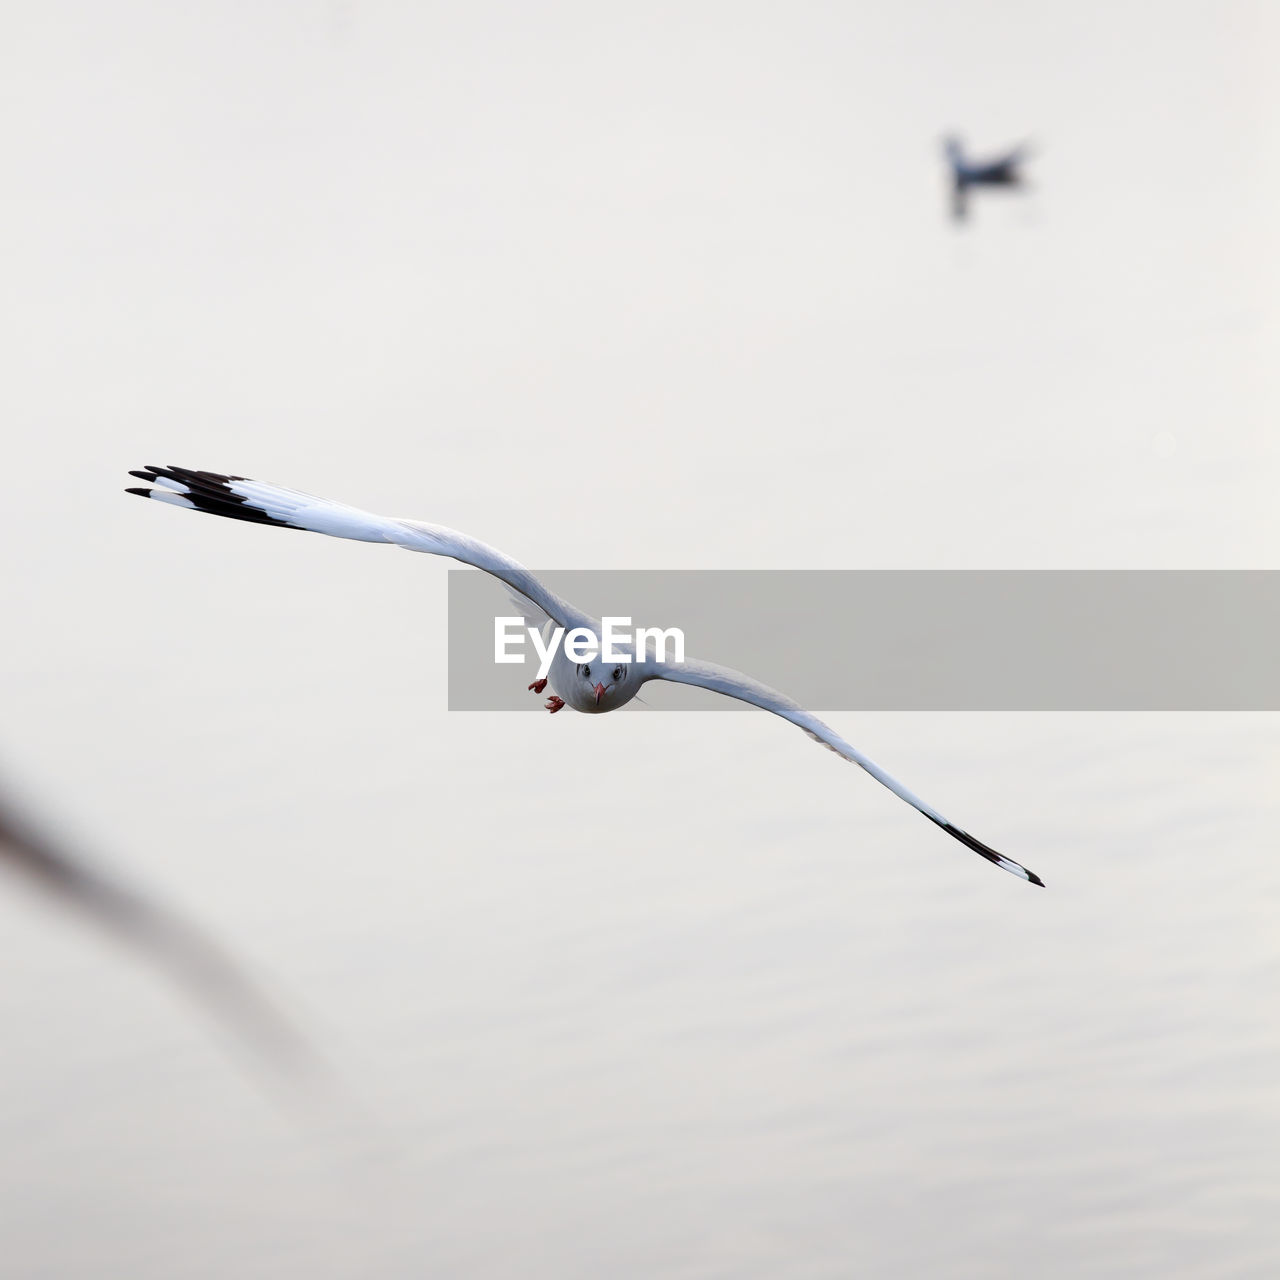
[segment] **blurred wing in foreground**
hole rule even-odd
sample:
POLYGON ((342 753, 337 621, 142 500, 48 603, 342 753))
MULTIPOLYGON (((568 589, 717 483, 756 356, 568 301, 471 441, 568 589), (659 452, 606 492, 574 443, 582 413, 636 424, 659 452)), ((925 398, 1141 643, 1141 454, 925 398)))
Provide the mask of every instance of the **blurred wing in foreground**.
POLYGON ((301 1035, 254 985, 227 954, 199 930, 142 893, 101 872, 36 828, 5 799, 0 797, 0 863, 21 874, 62 907, 91 922, 165 972, 185 993, 196 998, 225 1026, 277 1064, 294 1072, 316 1067, 319 1062, 301 1035))

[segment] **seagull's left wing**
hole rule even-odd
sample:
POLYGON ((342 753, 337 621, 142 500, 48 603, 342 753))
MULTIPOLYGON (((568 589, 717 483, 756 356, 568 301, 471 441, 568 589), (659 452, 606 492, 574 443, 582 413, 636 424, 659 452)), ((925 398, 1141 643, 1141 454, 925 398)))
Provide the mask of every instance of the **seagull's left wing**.
POLYGON ((681 663, 653 663, 650 668, 651 677, 701 687, 754 705, 779 716, 803 729, 809 736, 845 759, 857 764, 883 785, 967 847, 998 866, 1034 884, 1043 886, 1043 882, 1037 875, 991 848, 948 820, 834 732, 829 726, 799 704, 777 691, 733 669, 706 662, 689 661, 681 663))

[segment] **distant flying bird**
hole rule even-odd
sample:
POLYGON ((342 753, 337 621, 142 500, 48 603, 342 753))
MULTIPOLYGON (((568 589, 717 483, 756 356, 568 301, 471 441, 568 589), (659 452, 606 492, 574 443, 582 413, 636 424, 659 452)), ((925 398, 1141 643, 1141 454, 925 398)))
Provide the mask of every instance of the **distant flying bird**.
POLYGON ((22 876, 58 906, 86 920, 158 967, 240 1037, 284 1067, 306 1069, 317 1064, 303 1038, 218 945, 196 928, 144 893, 101 871, 44 832, 12 804, 0 799, 0 862, 22 876))
MULTIPOLYGON (((541 625, 554 624, 568 632, 582 627, 600 642, 601 624, 549 590, 529 571, 506 555, 464 534, 432 524, 380 516, 314 496, 241 477, 174 467, 150 467, 129 473, 156 487, 130 488, 128 492, 174 505, 249 522, 311 531, 341 538, 396 545, 405 549, 449 557, 492 574, 508 586, 526 616, 541 625)), ((800 727, 812 738, 865 771, 960 842, 998 866, 1039 886, 1039 877, 956 826, 855 749, 818 718, 786 696, 730 668, 704 662, 667 662, 655 656, 652 645, 616 664, 599 659, 575 663, 558 643, 548 675, 553 692, 545 705, 553 714, 567 705, 586 714, 606 713, 627 703, 648 680, 663 680, 702 687, 762 708, 800 727)), ((540 695, 549 681, 540 678, 528 687, 540 695)))
POLYGON ((1029 147, 1022 145, 997 158, 980 161, 969 160, 965 157, 961 141, 954 136, 945 139, 944 150, 952 174, 952 217, 959 222, 967 217, 969 188, 983 186, 990 187, 1017 188, 1024 185, 1020 168, 1029 155, 1029 147))

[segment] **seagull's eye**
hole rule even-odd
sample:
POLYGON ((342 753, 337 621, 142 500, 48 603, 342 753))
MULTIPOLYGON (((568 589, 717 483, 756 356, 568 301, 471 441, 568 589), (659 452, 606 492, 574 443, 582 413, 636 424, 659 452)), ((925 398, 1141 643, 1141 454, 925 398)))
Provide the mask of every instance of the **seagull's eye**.
POLYGON ((582 668, 582 674, 584 678, 590 678, 590 667, 585 664, 582 668))
POLYGON ((612 678, 615 683, 622 679, 623 673, 621 666, 615 668, 612 674, 612 678))

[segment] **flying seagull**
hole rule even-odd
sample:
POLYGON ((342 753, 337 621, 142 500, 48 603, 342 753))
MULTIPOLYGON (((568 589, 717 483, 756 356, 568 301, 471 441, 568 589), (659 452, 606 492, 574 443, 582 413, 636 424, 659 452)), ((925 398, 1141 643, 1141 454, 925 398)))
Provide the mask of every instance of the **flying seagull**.
POLYGON ((1027 146, 1020 146, 997 158, 980 161, 966 159, 960 139, 953 136, 944 141, 944 150, 952 174, 952 217, 957 221, 963 221, 967 215, 969 188, 979 186, 1017 188, 1022 185, 1021 165, 1029 155, 1027 146))
POLYGON ((317 1065, 304 1039, 215 942, 153 898, 102 871, 42 830, 14 805, 0 798, 0 860, 59 906, 88 921, 159 968, 241 1038, 271 1058, 278 1065, 294 1070, 317 1065))
MULTIPOLYGON (((503 553, 471 537, 444 527, 413 520, 386 517, 275 485, 207 471, 155 466, 129 472, 152 487, 130 487, 128 492, 170 504, 243 521, 309 531, 342 538, 395 545, 410 550, 452 558, 501 579, 527 617, 566 629, 583 628, 599 639, 601 623, 553 593, 528 570, 503 553)), ((566 706, 591 715, 615 710, 631 700, 646 681, 663 680, 702 687, 745 702, 782 717, 843 758, 854 763, 957 840, 992 863, 1036 885, 1044 884, 1037 875, 981 842, 924 802, 794 700, 733 669, 702 661, 667 662, 656 657, 651 646, 616 665, 604 661, 574 662, 558 644, 547 678, 528 687, 541 695, 549 682, 552 690, 545 707, 554 713, 566 706)))

